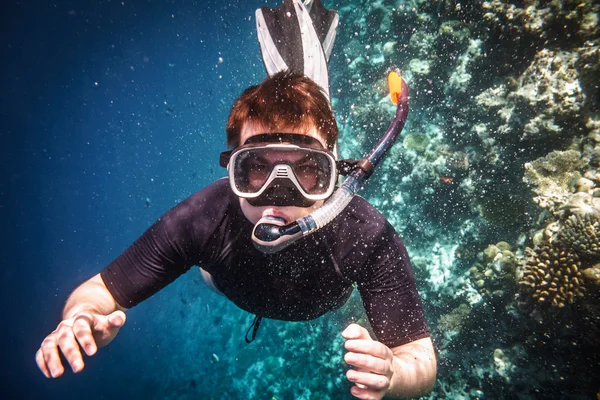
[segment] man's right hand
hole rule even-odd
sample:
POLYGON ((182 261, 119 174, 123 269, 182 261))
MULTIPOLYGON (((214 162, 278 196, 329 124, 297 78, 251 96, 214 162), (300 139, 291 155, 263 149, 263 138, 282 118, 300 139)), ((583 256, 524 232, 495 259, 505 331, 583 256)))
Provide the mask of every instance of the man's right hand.
POLYGON ((56 378, 62 376, 64 369, 60 358, 59 351, 63 354, 75 373, 81 372, 84 366, 80 345, 88 356, 94 355, 99 347, 103 347, 112 341, 126 321, 126 316, 124 312, 119 310, 107 315, 96 314, 87 312, 79 312, 71 318, 62 321, 55 330, 44 339, 40 348, 36 353, 36 363, 47 378, 56 378))

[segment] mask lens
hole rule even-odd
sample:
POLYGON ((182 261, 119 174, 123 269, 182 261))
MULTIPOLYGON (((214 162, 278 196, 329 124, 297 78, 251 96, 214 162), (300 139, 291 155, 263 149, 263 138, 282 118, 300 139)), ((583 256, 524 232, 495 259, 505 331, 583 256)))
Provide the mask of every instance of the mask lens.
MULTIPOLYGON (((276 165, 289 165, 300 187, 308 194, 315 195, 326 193, 329 188, 333 171, 330 159, 325 154, 307 149, 283 149, 261 148, 250 148, 240 151, 236 156, 233 164, 235 180, 235 185, 238 190, 244 193, 253 194, 261 190, 267 184, 276 165)), ((278 178, 276 173, 274 184, 278 178)), ((283 179, 289 179, 284 175, 283 179)))
POLYGON ((268 161, 262 158, 257 151, 242 151, 236 158, 234 166, 236 188, 241 191, 247 193, 256 193, 264 186, 272 170, 272 167, 268 161))
POLYGON ((329 186, 331 172, 331 168, 329 160, 325 155, 318 153, 308 153, 303 159, 299 160, 294 164, 293 169, 295 175, 302 188, 308 193, 313 194, 321 194, 326 192, 329 186))

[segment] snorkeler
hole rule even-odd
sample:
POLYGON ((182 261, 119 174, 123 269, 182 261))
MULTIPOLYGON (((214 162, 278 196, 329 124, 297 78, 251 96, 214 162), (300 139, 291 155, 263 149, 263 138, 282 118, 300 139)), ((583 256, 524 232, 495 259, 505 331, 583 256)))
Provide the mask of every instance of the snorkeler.
MULTIPOLYGON (((373 339, 364 327, 352 323, 342 331, 346 350, 345 361, 354 368, 347 371, 347 379, 354 383, 351 394, 362 399, 379 399, 384 396, 415 397, 430 392, 436 377, 436 358, 405 246, 389 222, 364 199, 354 194, 361 182, 368 177, 389 145, 388 138, 400 133, 408 112, 406 84, 402 88, 396 118, 380 142, 364 160, 353 163, 338 160, 337 149, 338 130, 327 93, 328 77, 318 82, 301 73, 276 68, 261 84, 246 89, 233 105, 226 128, 229 151, 221 153, 221 165, 228 167, 228 175, 192 195, 167 212, 122 254, 98 274, 82 284, 68 298, 63 313, 63 321, 44 340, 36 355, 37 365, 47 377, 60 377, 65 371, 60 359, 61 351, 75 373, 84 368, 81 348, 89 356, 114 339, 126 320, 125 311, 153 295, 197 264, 206 283, 241 308, 257 316, 245 337, 248 343, 255 339, 262 318, 292 321, 311 320, 340 307, 347 301, 356 283, 377 341, 373 339), (340 170, 350 175, 341 186, 337 186, 340 170)), ((317 10, 333 15, 316 0, 305 4, 298 0, 285 0, 281 9, 257 11, 257 25, 273 32, 267 21, 286 8, 282 16, 301 20, 317 10)), ((318 37, 325 63, 327 30, 321 30, 304 21, 304 28, 326 33, 318 37)), ((337 15, 327 23, 337 23, 337 15)))

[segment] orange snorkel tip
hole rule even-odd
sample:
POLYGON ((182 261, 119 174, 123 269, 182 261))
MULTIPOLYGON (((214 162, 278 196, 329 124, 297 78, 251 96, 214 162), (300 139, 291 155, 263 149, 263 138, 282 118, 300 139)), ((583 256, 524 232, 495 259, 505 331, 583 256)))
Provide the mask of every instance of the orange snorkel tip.
POLYGON ((393 71, 388 74, 388 84, 390 95, 391 100, 394 105, 397 105, 400 97, 402 93, 402 78, 397 72, 393 71))

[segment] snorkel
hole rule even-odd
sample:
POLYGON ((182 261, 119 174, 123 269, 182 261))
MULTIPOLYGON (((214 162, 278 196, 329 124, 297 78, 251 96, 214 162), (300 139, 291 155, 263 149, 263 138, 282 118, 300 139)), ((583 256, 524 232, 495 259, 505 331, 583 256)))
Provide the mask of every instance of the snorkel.
POLYGON ((255 247, 263 253, 275 253, 285 248, 297 240, 314 232, 326 225, 342 212, 370 176, 402 131, 408 115, 409 109, 408 102, 409 88, 397 72, 391 72, 388 76, 388 83, 391 100, 397 107, 394 119, 383 136, 371 150, 366 157, 358 161, 351 172, 341 185, 327 201, 324 205, 308 215, 286 225, 283 219, 272 216, 267 216, 258 221, 252 233, 252 239, 255 247))

